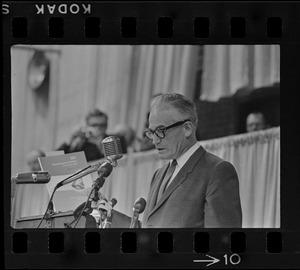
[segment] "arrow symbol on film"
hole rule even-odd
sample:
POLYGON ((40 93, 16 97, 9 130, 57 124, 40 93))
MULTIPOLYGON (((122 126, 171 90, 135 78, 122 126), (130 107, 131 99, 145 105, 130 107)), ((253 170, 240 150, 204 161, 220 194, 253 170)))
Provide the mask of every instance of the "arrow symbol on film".
POLYGON ((203 262, 210 263, 206 265, 207 267, 211 265, 219 262, 220 260, 209 255, 205 255, 207 256, 211 258, 212 259, 200 260, 194 260, 192 261, 196 263, 203 262))

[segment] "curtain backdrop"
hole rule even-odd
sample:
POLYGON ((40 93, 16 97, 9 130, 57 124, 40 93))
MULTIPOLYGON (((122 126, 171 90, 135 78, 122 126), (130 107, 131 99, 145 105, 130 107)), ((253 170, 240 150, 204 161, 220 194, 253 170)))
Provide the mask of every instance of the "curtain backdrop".
POLYGON ((208 46, 204 46, 202 85, 200 99, 204 100, 215 101, 224 96, 228 96, 234 94, 239 88, 246 87, 251 89, 271 85, 274 83, 280 82, 280 49, 279 45, 210 45, 208 46))
POLYGON ((151 99, 156 93, 178 92, 192 98, 194 94, 199 52, 199 46, 183 45, 143 45, 139 46, 123 45, 55 45, 25 46, 14 46, 11 51, 12 59, 12 166, 11 176, 13 176, 20 172, 28 171, 25 158, 27 153, 34 149, 40 148, 45 151, 51 151, 58 147, 64 141, 69 139, 72 132, 84 124, 85 116, 90 109, 97 108, 107 113, 109 118, 108 133, 119 123, 130 125, 141 138, 151 99), (28 64, 33 54, 36 49, 44 51, 50 62, 49 96, 47 100, 47 106, 38 106, 37 92, 29 88, 27 81, 28 73, 28 64))
POLYGON ((261 131, 206 141, 202 143, 203 147, 207 150, 231 162, 235 167, 239 176, 241 201, 243 214, 243 227, 248 228, 263 228, 280 227, 280 130, 278 126, 265 131, 261 131))
MULTIPOLYGON (((239 177, 241 202, 243 214, 243 228, 280 228, 280 127, 267 130, 204 141, 200 143, 206 150, 211 152, 232 163, 235 167, 239 177)), ((155 170, 160 167, 166 162, 159 159, 156 150, 152 150, 147 152, 131 153, 119 160, 111 175, 106 180, 101 192, 109 199, 114 197, 118 200, 115 209, 124 213, 130 217, 132 214, 132 207, 136 198, 141 197, 147 199, 151 178, 155 170)), ((12 208, 12 218, 16 218, 41 214, 45 212, 48 197, 45 184, 39 185, 15 185, 12 191, 14 204, 12 208)))

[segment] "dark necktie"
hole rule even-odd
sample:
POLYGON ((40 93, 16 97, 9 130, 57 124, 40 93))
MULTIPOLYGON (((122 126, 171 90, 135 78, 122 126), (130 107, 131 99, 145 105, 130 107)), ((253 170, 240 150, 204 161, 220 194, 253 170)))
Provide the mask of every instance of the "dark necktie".
POLYGON ((160 186, 160 188, 158 194, 157 201, 159 201, 165 190, 167 186, 167 185, 171 178, 175 170, 177 164, 176 159, 172 161, 170 166, 169 166, 164 178, 160 186))

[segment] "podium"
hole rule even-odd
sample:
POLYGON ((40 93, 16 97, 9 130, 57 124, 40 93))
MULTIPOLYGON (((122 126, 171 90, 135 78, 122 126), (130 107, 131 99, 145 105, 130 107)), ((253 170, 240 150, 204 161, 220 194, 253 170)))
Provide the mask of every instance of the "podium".
MULTIPOLYGON (((43 220, 39 228, 40 229, 51 228, 49 229, 58 228, 66 228, 65 223, 70 223, 74 220, 73 211, 66 211, 68 212, 54 213, 50 218, 43 220)), ((35 229, 38 225, 43 216, 41 215, 37 215, 39 216, 25 217, 16 220, 14 228, 19 229, 26 229, 30 228, 35 229)), ((120 212, 113 210, 113 217, 111 225, 111 228, 129 228, 130 226, 131 218, 120 212)), ((92 215, 86 214, 80 218, 75 228, 97 228, 95 219, 92 215)), ((75 222, 71 225, 71 226, 75 226, 75 222)))

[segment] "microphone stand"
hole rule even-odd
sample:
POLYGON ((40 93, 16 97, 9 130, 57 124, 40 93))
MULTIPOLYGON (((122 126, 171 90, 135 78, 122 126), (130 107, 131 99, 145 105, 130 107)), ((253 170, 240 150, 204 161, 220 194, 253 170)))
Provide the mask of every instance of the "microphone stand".
POLYGON ((139 222, 139 214, 140 214, 144 211, 146 204, 146 203, 145 199, 141 198, 138 198, 135 202, 133 208, 133 216, 131 221, 130 228, 141 228, 141 226, 139 222))
MULTIPOLYGON (((49 221, 51 217, 54 213, 53 208, 53 197, 55 192, 57 188, 58 187, 55 187, 52 193, 50 198, 45 212, 37 227, 38 228, 39 228, 43 220, 45 219, 49 221), (51 207, 53 209, 50 209, 50 205, 51 207)), ((47 226, 48 228, 50 227, 48 226, 47 226)))
MULTIPOLYGON (((107 165, 104 165, 105 163, 101 165, 102 166, 98 169, 103 171, 101 171, 100 175, 98 170, 99 177, 100 176, 94 183, 86 201, 80 213, 76 218, 76 222, 73 228, 75 228, 77 225, 89 201, 93 201, 95 202, 99 200, 98 193, 99 190, 103 185, 105 181, 105 177, 106 177, 111 173, 112 167, 110 168, 109 166, 107 169, 107 165), (92 193, 94 193, 93 195, 92 197, 92 193)), ((70 225, 71 224, 65 224, 66 227, 71 228, 70 225)), ((72 224, 74 222, 73 220, 72 224)))
POLYGON ((92 166, 90 165, 83 169, 73 174, 66 178, 56 185, 51 195, 45 212, 37 227, 38 228, 39 228, 43 220, 45 219, 49 220, 54 213, 53 208, 53 199, 55 191, 62 185, 59 185, 59 184, 71 178, 88 169, 92 166), (50 209, 50 206, 52 206, 52 209, 50 209))
MULTIPOLYGON (((92 188, 84 205, 79 215, 69 224, 68 223, 69 227, 68 225, 67 228, 75 228, 77 225, 79 221, 82 216, 85 209, 90 199, 91 195, 94 190, 94 188, 92 188), (71 224, 75 222, 76 221, 75 225, 74 226, 74 227, 69 226, 71 225, 71 224)), ((66 226, 66 224, 64 225, 66 226)))
MULTIPOLYGON (((65 225, 66 227, 71 228, 73 227, 69 226, 70 225, 76 221, 76 222, 73 228, 75 228, 77 225, 79 221, 82 216, 85 209, 87 205, 90 200, 97 201, 99 199, 98 194, 99 189, 101 188, 100 185, 102 186, 104 182, 100 184, 98 180, 98 182, 92 188, 84 205, 79 215, 69 224, 65 225), (93 193, 93 197, 92 195, 93 193)), ((101 217, 100 218, 101 220, 101 217)))
POLYGON ((133 217, 130 225, 130 228, 139 228, 138 220, 139 216, 139 211, 135 209, 134 209, 133 213, 133 217))

